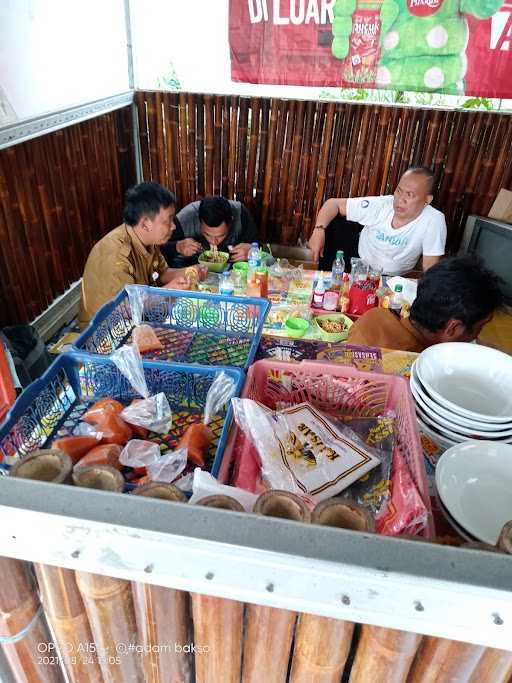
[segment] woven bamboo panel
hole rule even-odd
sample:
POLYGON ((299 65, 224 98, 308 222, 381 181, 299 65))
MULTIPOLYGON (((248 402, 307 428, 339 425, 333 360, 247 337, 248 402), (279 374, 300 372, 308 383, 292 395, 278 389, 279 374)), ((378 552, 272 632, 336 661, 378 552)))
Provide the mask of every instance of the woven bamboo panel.
POLYGON ((137 96, 145 180, 156 180, 176 191, 180 207, 206 194, 219 193, 244 202, 258 219, 262 239, 293 245, 309 236, 316 213, 327 198, 391 193, 402 173, 411 165, 427 165, 435 170, 435 206, 445 212, 448 225, 448 250, 455 251, 458 247, 467 215, 473 213, 486 215, 500 187, 512 188, 512 157, 506 152, 512 148, 512 117, 506 114, 402 108, 384 106, 170 93, 139 92, 137 96))
POLYGON ((0 326, 30 322, 72 283, 81 277, 85 261, 92 246, 100 237, 121 222, 124 191, 135 183, 135 168, 133 152, 131 109, 127 107, 0 151, 0 301, 0 326))

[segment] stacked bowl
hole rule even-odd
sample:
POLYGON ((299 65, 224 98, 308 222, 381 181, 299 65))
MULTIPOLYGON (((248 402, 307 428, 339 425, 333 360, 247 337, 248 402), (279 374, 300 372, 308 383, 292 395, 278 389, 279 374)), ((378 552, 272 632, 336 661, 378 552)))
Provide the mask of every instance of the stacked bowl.
POLYGON ((445 343, 430 347, 422 353, 412 367, 410 385, 415 400, 417 416, 421 430, 429 436, 444 449, 469 440, 485 440, 502 443, 512 443, 512 356, 488 347, 465 343, 445 343))

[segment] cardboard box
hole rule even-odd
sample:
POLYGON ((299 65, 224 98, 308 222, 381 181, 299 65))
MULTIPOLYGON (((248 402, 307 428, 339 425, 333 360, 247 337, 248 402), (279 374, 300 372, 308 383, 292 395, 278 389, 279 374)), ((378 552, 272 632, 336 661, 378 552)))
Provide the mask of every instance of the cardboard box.
POLYGON ((508 223, 512 223, 512 191, 501 188, 492 206, 488 215, 491 218, 508 223))

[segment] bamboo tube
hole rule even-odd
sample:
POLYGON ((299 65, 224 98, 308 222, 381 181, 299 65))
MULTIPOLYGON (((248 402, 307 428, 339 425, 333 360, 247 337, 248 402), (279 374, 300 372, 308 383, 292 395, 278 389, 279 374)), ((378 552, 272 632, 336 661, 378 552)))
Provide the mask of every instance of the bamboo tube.
POLYGON ((231 114, 230 127, 229 152, 227 186, 228 198, 235 198, 235 178, 237 163, 237 158, 240 139, 238 131, 239 97, 237 96, 231 96, 231 114))
POLYGON ((216 95, 214 109, 211 113, 212 118, 211 122, 212 130, 214 124, 214 144, 212 141, 213 149, 213 175, 212 179, 213 185, 213 194, 217 195, 221 194, 223 169, 223 129, 222 125, 223 113, 223 98, 216 95))
POLYGON ((205 195, 205 175, 204 171, 205 155, 205 149, 204 145, 205 141, 204 133, 205 129, 204 122, 205 118, 204 117, 205 112, 203 96, 198 95, 196 105, 196 126, 197 132, 196 136, 197 156, 197 194, 201 197, 205 195))
POLYGON ((165 185, 166 183, 165 164, 163 153, 165 148, 164 145, 163 124, 162 109, 162 93, 156 92, 154 95, 154 108, 155 106, 154 128, 153 132, 155 149, 154 150, 154 154, 156 162, 156 175, 154 178, 156 182, 165 185))
POLYGON ((332 137, 334 122, 335 107, 334 103, 329 103, 325 112, 325 129, 322 142, 319 151, 318 175, 316 195, 314 201, 314 214, 315 217, 324 201, 324 197, 327 179, 327 170, 330 154, 332 147, 332 137))
MULTIPOLYGON (((419 649, 413 664, 408 683, 450 683, 454 681, 458 683, 498 683, 506 681, 512 668, 512 652, 491 648, 487 648, 469 643, 432 637, 426 637, 419 649)), ((511 555, 512 547, 512 520, 502 528, 495 550, 491 546, 491 551, 497 550, 511 555)), ((468 544, 474 546, 482 545, 484 550, 489 551, 487 544, 468 544)))
MULTIPOLYGON (((166 681, 173 683, 188 683, 191 679, 191 655, 189 651, 189 603, 188 594, 182 591, 139 582, 131 582, 132 593, 140 644, 144 647, 143 667, 145 683, 158 683, 166 681)), ((132 495, 164 499, 171 501, 186 502, 186 497, 179 489, 169 484, 150 483, 133 490, 132 495)))
MULTIPOLYGON (((301 613, 296 631, 290 683, 339 683, 343 672, 350 648, 354 627, 353 622, 301 613)), ((342 498, 333 498, 317 505, 312 515, 311 523, 360 531, 373 532, 375 523, 367 510, 342 498)))
POLYGON ((288 183, 286 189, 286 197, 284 203, 284 220, 286 227, 286 239, 289 244, 296 244, 299 236, 296 226, 294 212, 297 200, 297 186, 300 164, 300 158, 302 147, 305 109, 305 105, 304 101, 300 101, 296 109, 292 145, 292 152, 288 177, 288 183))
POLYGON ((235 499, 226 495, 211 495, 205 497, 198 501, 198 505, 217 508, 241 512, 245 511, 242 505, 235 499))
POLYGON ((31 479, 56 483, 66 483, 70 481, 73 464, 71 459, 65 452, 55 449, 38 450, 15 462, 10 471, 10 476, 31 479))
POLYGON ((29 574, 27 564, 18 560, 0 557, 0 574, 3 578, 0 582, 0 637, 5 638, 12 638, 14 642, 2 644, 3 651, 9 663, 17 683, 63 683, 64 679, 61 671, 58 654, 49 632, 43 612, 32 580, 29 574), (18 641, 14 638, 21 635, 18 641))
POLYGON ((188 127, 187 136, 187 165, 188 187, 189 196, 191 200, 195 200, 197 193, 195 180, 196 178, 196 164, 197 160, 196 147, 196 103, 194 95, 189 94, 187 98, 187 123, 188 127))
MULTIPOLYGON (((292 611, 253 604, 248 604, 246 615, 246 632, 244 648, 242 683, 259 683, 263 672, 265 672, 265 681, 269 683, 283 683, 287 680, 288 666, 297 614, 292 611)), ((310 519, 310 512, 303 500, 293 494, 279 491, 268 491, 259 497, 253 510, 257 514, 279 517, 307 523, 310 519)))
MULTIPOLYGON (((243 603, 237 601, 201 594, 191 593, 192 603, 194 634, 194 645, 196 649, 195 663, 196 683, 239 683, 241 674, 242 639, 243 625, 243 603)), ((225 509, 226 501, 221 499, 219 506, 225 509)), ((218 507, 210 499, 209 506, 218 507)), ((218 496, 222 499, 229 498, 225 496, 218 496)), ((204 504, 202 500, 197 505, 204 504)))
MULTIPOLYGON (((358 196, 363 193, 360 187, 360 181, 361 171, 365 157, 368 155, 368 149, 372 148, 365 145, 358 144, 355 149, 355 152, 353 160, 352 179, 351 190, 354 196, 358 196)), ((364 106, 360 129, 360 138, 366 140, 370 133, 370 124, 373 107, 368 106, 364 106)))
POLYGON ((116 492, 122 492, 125 484, 124 480, 120 472, 110 465, 91 465, 93 466, 82 467, 75 470, 72 475, 73 482, 76 486, 116 492))
POLYGON ((230 147, 230 125, 230 101, 228 97, 224 97, 222 101, 222 170, 221 193, 224 196, 229 196, 229 174, 230 156, 236 151, 230 147))
POLYGON ((189 158, 190 152, 188 142, 188 126, 187 103, 187 96, 183 93, 179 93, 179 144, 181 168, 182 180, 182 201, 184 205, 188 204, 195 199, 190 192, 189 175, 189 158))
POLYGON ((373 196, 379 194, 383 174, 377 166, 383 158, 392 113, 389 107, 380 107, 377 123, 378 131, 376 135, 375 150, 375 155, 368 155, 372 160, 372 171, 370 174, 368 193, 373 196))
POLYGON ((148 134, 149 130, 147 112, 147 94, 140 91, 135 92, 135 102, 137 106, 138 116, 139 130, 143 176, 143 180, 149 180, 150 176, 150 159, 148 134))
POLYGON ((266 166, 268 133, 269 129, 269 123, 270 101, 266 98, 261 100, 261 124, 259 140, 258 172, 256 192, 256 204, 258 208, 258 218, 261 223, 262 215, 262 207, 264 190, 266 166))
POLYGON ((180 205, 184 205, 183 192, 183 187, 182 176, 184 172, 181 162, 180 146, 179 142, 180 138, 180 125, 179 112, 178 95, 173 93, 169 110, 169 126, 173 149, 174 168, 175 188, 177 198, 180 205))
POLYGON ((75 574, 73 570, 41 564, 35 564, 35 570, 42 597, 46 615, 50 623, 58 645, 65 668, 71 683, 103 683, 103 678, 100 670, 96 653, 88 650, 89 644, 93 643, 92 635, 84 605, 76 583, 75 574))
POLYGON ((295 102, 291 101, 288 104, 288 116, 282 156, 281 171, 279 184, 280 190, 276 197, 275 208, 275 222, 282 240, 284 244, 289 244, 287 212, 286 202, 288 186, 288 180, 290 169, 295 120, 295 102))
POLYGON ((432 115, 429 121, 426 141, 424 145, 423 162, 426 167, 431 167, 438 140, 440 128, 440 122, 442 114, 439 110, 435 110, 432 115))
POLYGON ((304 233, 303 228, 305 208, 305 193, 307 173, 311 151, 311 144, 315 111, 313 102, 307 102, 306 107, 306 113, 303 128, 299 133, 303 136, 298 177, 294 211, 294 218, 293 222, 296 238, 302 233, 304 233))
POLYGON ((342 191, 340 196, 345 197, 353 196, 353 165, 357 149, 360 143, 360 133, 361 123, 364 112, 364 106, 357 105, 351 123, 350 138, 347 142, 347 153, 345 159, 345 165, 343 175, 342 191))
POLYGON ((171 484, 155 482, 150 482, 150 483, 139 486, 132 491, 130 495, 136 495, 145 497, 156 498, 177 502, 187 502, 187 497, 181 490, 171 484))
POLYGON ((267 233, 267 239, 271 241, 276 225, 276 205, 280 189, 283 149, 288 118, 288 107, 289 103, 286 101, 279 101, 276 135, 274 147, 274 157, 270 195, 269 216, 269 227, 267 233))
POLYGON ((248 123, 248 99, 241 96, 240 101, 238 129, 237 141, 238 139, 237 150, 236 181, 235 190, 235 198, 242 201, 244 196, 246 177, 247 147, 248 123))
POLYGON ((254 196, 256 172, 256 167, 258 152, 258 147, 260 120, 260 101, 257 97, 251 99, 250 117, 248 122, 249 128, 249 150, 247 166, 247 172, 245 188, 245 194, 243 200, 245 205, 249 207, 254 203, 254 196))
POLYGON ((342 197, 342 187, 345 170, 345 166, 348 150, 348 146, 350 139, 350 133, 353 121, 357 108, 346 105, 341 105, 342 109, 340 115, 340 123, 341 127, 340 136, 340 146, 336 163, 335 177, 337 178, 333 196, 338 197, 342 197))
POLYGON ((175 146, 175 142, 172 137, 173 133, 172 133, 170 124, 171 106, 171 98, 169 93, 163 93, 163 102, 164 120, 166 151, 166 169, 167 185, 173 192, 176 186, 175 177, 175 155, 174 150, 175 146))
POLYGON ((268 232, 268 221, 271 197, 272 181, 272 171, 274 163, 274 151, 279 111, 276 99, 272 99, 270 107, 270 119, 267 142, 262 203, 261 230, 263 239, 266 239, 268 232))
MULTIPOLYGON (((326 104, 322 103, 316 103, 317 110, 313 135, 312 151, 310 159, 310 163, 308 171, 308 187, 312 188, 315 187, 318 173, 318 165, 321 145, 325 121, 326 104)), ((314 218, 313 213, 315 210, 315 198, 312 192, 308 194, 305 212, 305 218, 303 228, 304 235, 309 238, 311 231, 311 225, 314 218)))
POLYGON ((432 113, 429 109, 419 110, 418 115, 419 119, 418 124, 417 135, 413 142, 414 144, 411 153, 411 159, 410 164, 413 166, 417 166, 426 165, 424 159, 424 154, 425 142, 428 131, 428 126, 432 113))
POLYGON ((422 636, 415 633, 367 625, 363 625, 350 678, 350 683, 366 683, 370 681, 382 681, 386 683, 402 683, 407 680, 407 676, 421 640, 422 636))
POLYGON ((110 683, 143 682, 142 661, 139 654, 129 648, 137 645, 137 627, 132 599, 130 582, 117 578, 76 571, 76 579, 88 616, 93 639, 96 645, 99 662, 104 679, 110 683))
MULTIPOLYGON (((369 188, 370 182, 370 169, 376 154, 367 154, 364 155, 359 182, 359 191, 360 195, 371 195, 371 192, 369 188)), ((380 111, 378 107, 373 106, 371 109, 372 116, 370 122, 370 134, 368 144, 368 149, 375 150, 377 138, 377 134, 379 130, 379 125, 380 111)))
POLYGON ((396 137, 398 121, 399 121, 399 109, 395 108, 392 115, 385 146, 384 158, 381 164, 381 170, 382 176, 381 181, 380 194, 385 194, 389 191, 393 192, 395 188, 391 183, 390 177, 391 165, 396 137))

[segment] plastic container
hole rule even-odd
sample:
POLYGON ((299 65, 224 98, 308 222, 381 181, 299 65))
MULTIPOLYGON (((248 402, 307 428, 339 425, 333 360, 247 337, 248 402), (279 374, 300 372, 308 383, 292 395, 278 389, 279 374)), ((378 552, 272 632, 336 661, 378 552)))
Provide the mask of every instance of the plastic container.
POLYGON ((219 294, 223 296, 234 296, 234 283, 231 276, 230 271, 222 273, 221 278, 219 285, 219 294))
POLYGON ((285 328, 287 333, 289 337, 294 338, 300 338, 305 334, 309 327, 308 321, 302 318, 289 318, 285 323, 285 328))
MULTIPOLYGON (((427 523, 422 533, 427 539, 435 536, 428 485, 412 395, 407 380, 402 377, 372 372, 366 373, 351 367, 316 361, 303 361, 299 363, 290 363, 271 360, 261 360, 251 365, 241 396, 257 400, 271 409, 275 409, 277 405, 292 405, 307 401, 321 410, 351 416, 377 416, 387 409, 395 410, 398 433, 398 447, 408 466, 409 470, 428 513, 427 523)), ((223 457, 218 478, 222 483, 227 481, 234 465, 236 473, 244 472, 246 480, 256 477, 258 469, 254 462, 253 448, 239 429, 234 425, 223 457)), ((234 483, 242 483, 235 474, 234 483)))
POLYGON ((213 262, 208 260, 212 255, 211 251, 207 250, 200 254, 198 258, 199 264, 207 266, 209 271, 219 273, 223 272, 226 268, 230 257, 229 253, 221 251, 217 253, 219 257, 222 257, 223 261, 213 262))
POLYGON ((342 313, 335 313, 333 314, 328 314, 316 316, 314 320, 321 336, 322 340, 333 343, 343 341, 348 337, 349 328, 353 325, 352 320, 342 313), (341 332, 328 332, 323 329, 321 323, 327 321, 343 322, 344 326, 344 330, 341 332))
POLYGON ((316 284, 315 284, 313 292, 312 307, 317 308, 323 308, 323 301, 325 293, 325 285, 322 272, 317 274, 316 284))
POLYGON ((333 263, 332 270, 331 289, 339 292, 341 290, 344 272, 345 271, 344 252, 339 249, 336 253, 336 257, 333 263))
MULTIPOLYGON (((105 397, 112 397, 127 405, 138 396, 129 383, 110 359, 76 352, 71 352, 59 356, 42 377, 30 385, 18 398, 8 413, 0 431, 0 454, 8 465, 37 449, 48 448, 55 437, 69 435, 78 423, 83 412, 95 401, 105 397)), ((202 417, 208 390, 218 372, 222 370, 235 380, 237 396, 242 389, 244 377, 242 370, 231 368, 205 367, 182 364, 143 362, 144 370, 149 390, 152 394, 162 392, 166 393, 173 415, 173 425, 170 434, 163 437, 161 442, 173 450, 184 431, 192 421, 199 421, 202 417)), ((210 425, 216 437, 210 451, 213 460, 210 470, 215 477, 218 472, 232 416, 231 407, 213 419, 210 425)))
POLYGON ((336 291, 329 290, 325 292, 323 300, 323 306, 324 310, 332 311, 336 311, 338 303, 339 297, 339 293, 340 292, 336 291))
MULTIPOLYGON (((153 326, 163 346, 162 350, 144 354, 147 360, 197 363, 203 365, 220 365, 247 368, 253 360, 261 337, 264 321, 271 304, 263 298, 229 297, 201 292, 174 291, 163 288, 152 288, 140 285, 140 288, 147 290, 148 297, 144 309, 142 322, 153 326)), ((104 305, 96 314, 88 327, 75 342, 75 349, 103 355, 109 354, 120 346, 130 341, 133 324, 127 292, 123 289, 114 300, 104 305)))

